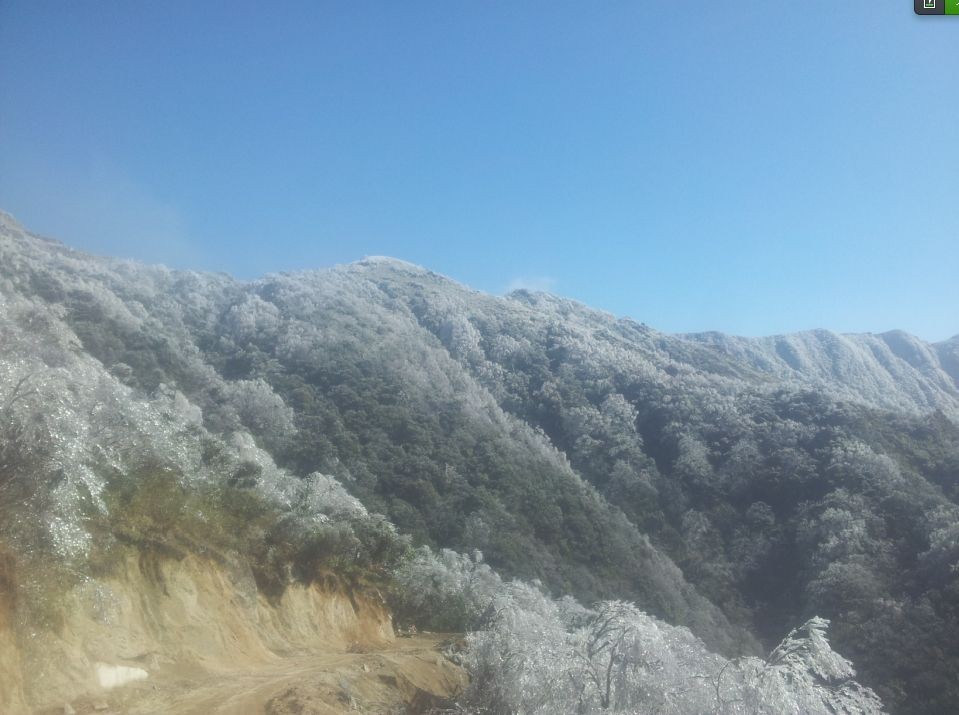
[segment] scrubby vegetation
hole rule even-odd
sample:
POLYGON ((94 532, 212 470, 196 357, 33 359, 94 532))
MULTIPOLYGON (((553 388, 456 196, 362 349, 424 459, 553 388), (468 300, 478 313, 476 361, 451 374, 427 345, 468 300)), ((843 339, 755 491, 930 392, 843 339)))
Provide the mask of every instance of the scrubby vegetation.
POLYGON ((884 711, 876 694, 855 681, 851 663, 833 651, 826 638, 827 620, 815 617, 791 632, 766 658, 746 657, 728 659, 709 651, 688 629, 673 627, 622 601, 603 601, 587 609, 568 596, 554 601, 539 588, 517 581, 505 583, 482 560, 481 553, 468 557, 446 550, 437 554, 423 547, 397 571, 398 614, 424 614, 428 624, 470 630, 462 660, 472 675, 471 685, 457 704, 459 712, 497 715, 571 713, 711 713, 727 715, 791 714, 798 715, 865 715, 884 711))
POLYGON ((243 429, 215 435, 202 425, 199 410, 174 388, 162 384, 148 396, 126 386, 78 348, 78 340, 53 311, 3 295, 0 326, 4 339, 0 352, 0 540, 7 545, 18 565, 18 600, 24 620, 54 628, 67 590, 87 579, 112 574, 130 550, 177 558, 193 553, 223 560, 243 560, 266 594, 280 595, 289 583, 330 579, 353 590, 383 588, 409 542, 381 517, 372 515, 333 478, 316 472, 301 479, 278 467, 243 429))

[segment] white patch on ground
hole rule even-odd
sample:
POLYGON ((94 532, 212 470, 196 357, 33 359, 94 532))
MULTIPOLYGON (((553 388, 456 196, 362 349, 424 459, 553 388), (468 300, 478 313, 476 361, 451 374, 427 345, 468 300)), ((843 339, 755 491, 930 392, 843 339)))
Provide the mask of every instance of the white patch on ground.
POLYGON ((120 686, 130 682, 146 679, 149 673, 144 669, 119 665, 112 665, 101 663, 96 663, 95 667, 97 678, 101 687, 108 689, 120 686))

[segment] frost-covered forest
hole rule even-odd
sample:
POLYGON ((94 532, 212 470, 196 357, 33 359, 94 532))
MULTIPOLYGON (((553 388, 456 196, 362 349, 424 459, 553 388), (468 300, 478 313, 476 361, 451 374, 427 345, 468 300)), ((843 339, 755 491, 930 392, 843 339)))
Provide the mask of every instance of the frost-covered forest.
POLYGON ((54 629, 59 595, 114 568, 119 550, 135 547, 242 554, 261 592, 280 592, 289 581, 328 578, 384 592, 399 624, 470 632, 462 658, 473 679, 459 706, 469 713, 752 713, 879 712, 910 713, 953 713, 959 697, 959 338, 932 346, 903 333, 838 335, 823 331, 753 340, 713 334, 674 336, 546 294, 484 295, 421 268, 389 259, 372 259, 324 271, 271 275, 254 282, 85 255, 27 232, 3 215, 0 225, 0 553, 17 560, 22 618, 54 629))

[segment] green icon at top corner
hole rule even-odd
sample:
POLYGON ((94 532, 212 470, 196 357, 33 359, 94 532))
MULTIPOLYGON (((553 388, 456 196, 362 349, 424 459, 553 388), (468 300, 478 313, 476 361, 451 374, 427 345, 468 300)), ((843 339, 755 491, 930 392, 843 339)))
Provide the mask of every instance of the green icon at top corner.
POLYGON ((945 14, 950 15, 959 15, 959 0, 945 0, 945 14))

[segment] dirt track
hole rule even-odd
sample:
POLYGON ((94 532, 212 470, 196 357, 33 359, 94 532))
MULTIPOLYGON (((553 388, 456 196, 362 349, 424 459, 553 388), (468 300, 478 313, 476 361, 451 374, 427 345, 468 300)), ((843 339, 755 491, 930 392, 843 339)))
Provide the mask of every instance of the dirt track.
POLYGON ((187 673, 160 673, 154 678, 118 688, 101 701, 85 701, 72 704, 78 714, 96 712, 100 715, 157 715, 169 713, 180 715, 329 715, 344 713, 409 713, 423 712, 459 691, 466 683, 465 673, 441 654, 439 648, 446 636, 426 634, 410 638, 397 638, 394 642, 368 648, 361 652, 344 651, 282 657, 254 669, 244 669, 194 677, 187 673))

